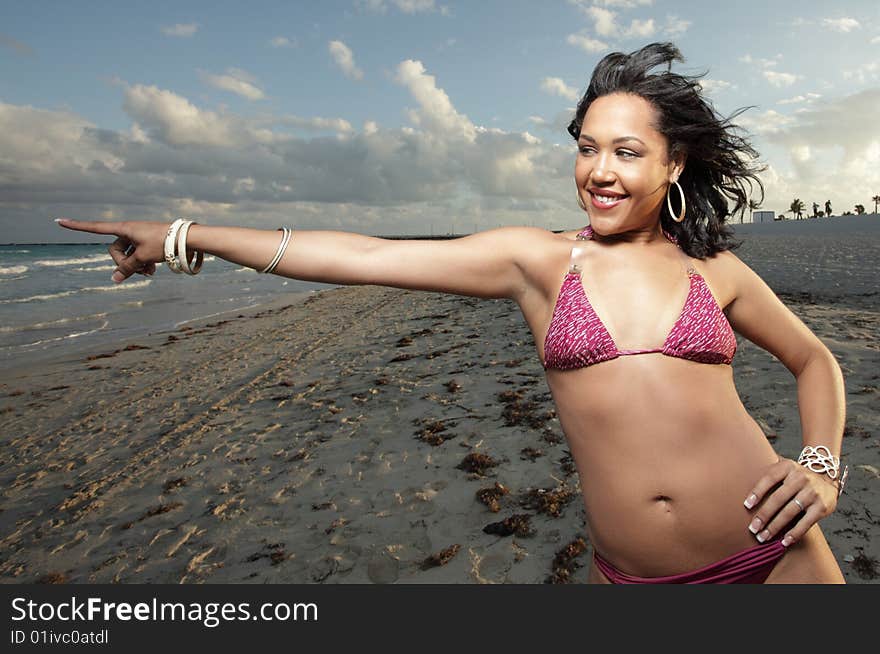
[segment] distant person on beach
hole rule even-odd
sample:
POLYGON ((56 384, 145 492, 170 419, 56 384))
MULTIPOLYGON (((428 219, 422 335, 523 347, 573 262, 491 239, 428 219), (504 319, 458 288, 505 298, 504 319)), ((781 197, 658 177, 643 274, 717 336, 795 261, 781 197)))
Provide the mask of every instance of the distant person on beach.
POLYGON ((137 273, 152 275, 163 260, 174 272, 197 273, 205 253, 263 272, 296 279, 344 285, 374 285, 516 301, 531 331, 580 478, 593 557, 588 574, 589 583, 844 583, 843 575, 817 522, 834 511, 847 474, 839 459, 846 415, 842 370, 829 350, 731 250, 737 246, 726 222, 747 207, 746 184, 763 188, 753 163, 758 153, 704 100, 698 78, 671 72, 672 62, 685 60, 672 43, 654 43, 630 54, 610 53, 598 63, 568 129, 577 144, 574 165, 577 201, 590 223, 584 228, 557 233, 538 227, 502 227, 451 240, 391 240, 338 231, 281 231, 175 222, 90 222, 59 219, 64 228, 118 236, 108 249, 117 266, 113 276, 118 283, 137 273), (796 377, 804 449, 796 460, 780 457, 744 406, 735 387, 731 364, 737 348, 736 332, 773 355, 796 377))

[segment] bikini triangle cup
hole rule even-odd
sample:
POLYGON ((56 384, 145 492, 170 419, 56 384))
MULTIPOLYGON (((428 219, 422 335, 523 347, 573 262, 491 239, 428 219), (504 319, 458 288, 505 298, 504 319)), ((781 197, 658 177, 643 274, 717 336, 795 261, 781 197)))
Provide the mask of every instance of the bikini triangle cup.
MULTIPOLYGON (((709 364, 730 364, 736 352, 737 344, 733 330, 702 276, 690 265, 687 272, 690 282, 689 290, 681 311, 662 347, 631 350, 619 350, 607 329, 592 307, 580 279, 580 270, 576 265, 565 274, 545 339, 543 368, 548 369, 572 369, 585 367, 622 356, 653 353, 709 364)), ((580 240, 589 240, 592 236, 592 227, 588 225, 576 236, 580 240)), ((664 229, 663 234, 677 246, 677 239, 664 229)))

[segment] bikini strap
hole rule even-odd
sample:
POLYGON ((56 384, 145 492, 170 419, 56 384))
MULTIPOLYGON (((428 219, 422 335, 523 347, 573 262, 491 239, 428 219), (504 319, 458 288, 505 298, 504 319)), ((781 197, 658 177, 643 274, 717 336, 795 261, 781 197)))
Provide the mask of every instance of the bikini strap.
MULTIPOLYGON (((583 249, 581 245, 576 245, 572 247, 570 259, 570 265, 568 271, 569 274, 574 274, 581 275, 582 267, 577 261, 580 256, 583 249)), ((588 225, 575 236, 577 241, 584 241, 589 240, 592 235, 592 227, 588 225)))

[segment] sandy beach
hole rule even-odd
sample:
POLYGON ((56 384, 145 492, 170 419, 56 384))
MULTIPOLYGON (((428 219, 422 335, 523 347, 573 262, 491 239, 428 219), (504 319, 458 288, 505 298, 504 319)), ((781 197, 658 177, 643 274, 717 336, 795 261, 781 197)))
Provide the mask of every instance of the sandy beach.
MULTIPOLYGON (((591 546, 586 537, 580 487, 530 333, 515 303, 382 287, 354 286, 280 297, 269 305, 82 353, 30 369, 5 370, 0 378, 0 487, 0 582, 22 583, 585 583, 591 546)), ((833 219, 795 223, 746 226, 736 234, 748 242, 738 252, 836 355, 846 379, 847 423, 842 449, 851 474, 835 513, 819 522, 849 584, 880 582, 880 453, 878 305, 876 270, 859 248, 875 253, 880 243, 880 218, 863 217, 831 227, 833 219), (835 262, 823 267, 812 246, 835 262)), ((741 397, 780 455, 795 458, 801 447, 795 378, 773 357, 739 335, 733 374, 741 397)))

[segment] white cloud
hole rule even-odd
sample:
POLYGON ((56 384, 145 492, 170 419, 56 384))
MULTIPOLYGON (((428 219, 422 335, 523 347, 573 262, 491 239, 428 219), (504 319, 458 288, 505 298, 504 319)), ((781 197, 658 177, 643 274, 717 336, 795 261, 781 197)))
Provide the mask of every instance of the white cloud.
POLYGON ((308 131, 332 131, 338 133, 348 133, 354 131, 349 121, 339 118, 313 117, 309 118, 292 115, 287 115, 277 118, 273 118, 257 121, 257 124, 264 125, 282 125, 291 126, 308 131))
POLYGON ((646 38, 652 36, 655 32, 654 19, 649 19, 644 21, 633 19, 629 27, 625 32, 625 36, 632 38, 646 38))
POLYGON ((286 37, 282 36, 277 36, 272 38, 269 42, 270 45, 275 48, 288 48, 297 47, 298 43, 296 39, 290 39, 286 37))
POLYGON ((229 146, 235 143, 235 127, 229 119, 214 112, 199 109, 185 98, 170 91, 160 89, 154 86, 146 86, 138 84, 125 89, 123 109, 155 138, 171 145, 183 145, 192 144, 216 146, 229 146))
POLYGON ((199 25, 196 23, 190 23, 188 24, 176 24, 169 26, 164 26, 160 29, 166 36, 179 37, 192 37, 198 29, 199 25))
POLYGON ((754 64, 761 68, 768 68, 776 66, 778 64, 778 60, 782 58, 782 54, 778 54, 772 59, 758 58, 754 58, 749 54, 747 54, 739 58, 739 61, 748 64, 754 64))
POLYGON ((586 14, 591 17, 594 22, 594 29, 598 35, 608 37, 613 37, 618 35, 618 28, 615 22, 616 13, 596 6, 585 7, 586 14))
POLYGON ((340 41, 336 40, 328 42, 329 51, 334 60, 347 77, 357 80, 363 79, 364 73, 355 64, 352 51, 347 45, 340 41))
POLYGON ((426 127, 428 131, 439 133, 451 138, 461 138, 472 143, 476 137, 476 129, 467 117, 457 112, 445 91, 437 87, 435 78, 427 74, 422 62, 414 60, 405 60, 398 65, 395 81, 406 87, 421 106, 421 111, 410 110, 408 113, 409 119, 417 125, 426 127))
POLYGON ((826 18, 822 19, 822 25, 839 32, 846 33, 859 28, 860 26, 859 22, 852 18, 845 17, 841 18, 835 19, 826 18))
POLYGON ((775 72, 776 71, 765 70, 762 74, 768 82, 777 87, 792 86, 798 79, 802 77, 795 74, 775 72))
POLYGON ((880 62, 875 61, 864 64, 853 70, 846 70, 842 72, 843 79, 853 79, 861 84, 865 84, 880 79, 878 75, 880 72, 880 62))
POLYGON ((583 35, 570 34, 566 40, 568 44, 578 47, 587 52, 601 52, 609 47, 607 44, 601 41, 593 39, 583 35))
MULTIPOLYGON (((768 187, 768 198, 782 206, 787 206, 793 196, 802 197, 807 192, 818 200, 831 199, 838 213, 858 202, 866 205, 874 189, 880 188, 880 124, 876 119, 876 107, 880 105, 880 89, 871 89, 842 98, 813 105, 778 123, 776 129, 765 131, 760 137, 788 153, 792 167, 792 174, 782 175, 768 187), (835 175, 829 175, 828 170, 835 170, 835 175)), ((753 122, 757 125, 764 122, 764 116, 753 122)))
POLYGON ((795 120, 791 117, 780 113, 774 110, 767 110, 767 111, 754 117, 748 114, 744 114, 738 117, 736 121, 738 125, 755 133, 761 135, 781 133, 784 128, 795 123, 795 120))
POLYGON ((777 101, 777 104, 783 105, 788 104, 792 104, 807 103, 812 102, 822 97, 820 94, 812 93, 805 94, 777 101))
POLYGON ((250 100, 258 100, 264 98, 266 94, 255 84, 256 80, 250 75, 244 71, 236 68, 228 68, 225 75, 217 75, 200 71, 199 72, 205 82, 214 87, 219 89, 228 91, 250 100))
POLYGON ((542 91, 546 92, 552 95, 557 95, 572 100, 577 100, 579 95, 578 90, 565 84, 561 78, 553 77, 548 77, 543 79, 540 87, 542 91))
POLYGON ((641 6, 649 6, 653 4, 653 0, 569 0, 569 3, 580 7, 581 9, 586 10, 589 6, 598 5, 609 7, 615 7, 623 9, 629 9, 641 6))
POLYGON ((431 11, 435 9, 435 5, 434 0, 392 0, 397 7, 404 13, 412 14, 427 11, 431 11))
POLYGON ((675 38, 685 33, 692 23, 693 22, 681 19, 673 15, 668 15, 662 31, 664 35, 670 38, 675 38))
POLYGON ((446 6, 437 6, 434 0, 390 0, 390 3, 385 0, 355 0, 355 6, 371 12, 380 13, 386 13, 389 7, 389 3, 403 13, 412 15, 413 14, 439 11, 442 15, 446 16, 450 15, 450 9, 446 6))
POLYGON ((870 42, 872 44, 876 44, 880 43, 880 35, 873 37, 870 42))
POLYGON ((705 78, 699 81, 699 83, 705 93, 714 96, 721 92, 733 88, 737 87, 730 82, 723 80, 707 79, 705 78))

